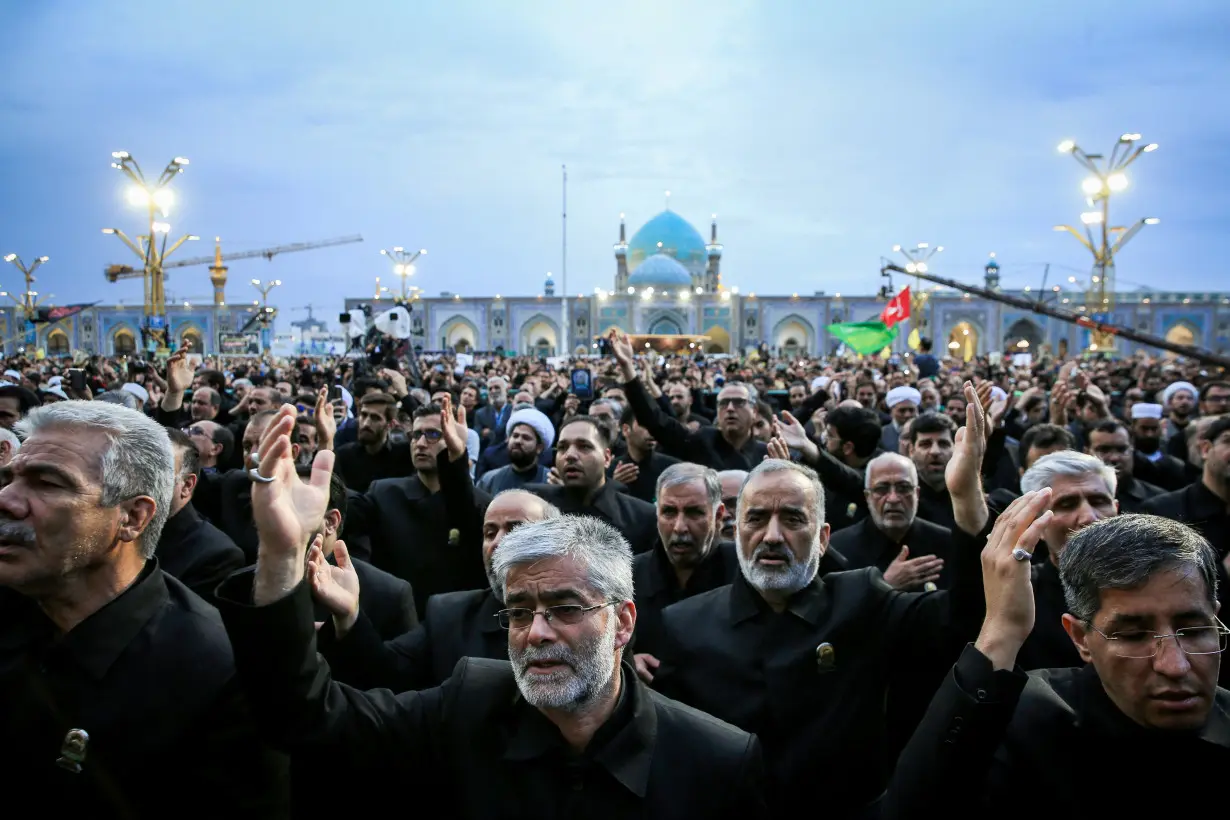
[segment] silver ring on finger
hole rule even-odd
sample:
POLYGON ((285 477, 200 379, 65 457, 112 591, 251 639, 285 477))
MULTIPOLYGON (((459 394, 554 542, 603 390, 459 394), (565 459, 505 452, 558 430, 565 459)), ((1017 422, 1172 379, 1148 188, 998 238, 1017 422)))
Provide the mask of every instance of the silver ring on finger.
POLYGON ((268 477, 264 476, 259 473, 259 468, 254 467, 248 470, 249 477, 255 482, 265 484, 272 483, 276 479, 273 477, 268 477))
POLYGON ((1012 552, 1012 557, 1018 561, 1029 561, 1032 557, 1032 553, 1021 547, 1016 547, 1012 552))

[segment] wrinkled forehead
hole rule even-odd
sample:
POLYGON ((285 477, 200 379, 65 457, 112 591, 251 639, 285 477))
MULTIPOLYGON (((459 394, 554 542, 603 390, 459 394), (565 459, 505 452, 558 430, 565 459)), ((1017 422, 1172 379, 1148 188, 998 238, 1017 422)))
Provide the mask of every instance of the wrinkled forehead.
POLYGON ((887 462, 873 465, 869 472, 869 480, 872 484, 880 482, 888 482, 893 483, 908 482, 912 483, 913 479, 910 471, 903 464, 896 462, 887 462))
POLYGON ((1073 496, 1113 496, 1106 481, 1100 472, 1092 471, 1074 475, 1057 475, 1052 478, 1052 504, 1063 498, 1073 496))
POLYGON ((556 556, 513 565, 508 569, 505 580, 507 593, 506 600, 510 603, 538 601, 548 605, 573 600, 585 600, 595 595, 584 566, 570 556, 556 556))
POLYGON ((800 474, 790 469, 752 476, 745 484, 739 497, 739 506, 741 510, 754 507, 759 508, 774 509, 782 507, 801 507, 810 509, 815 501, 814 487, 800 474))
POLYGON ((740 398, 747 399, 750 395, 745 385, 729 385, 723 387, 718 396, 719 401, 730 398, 740 398))

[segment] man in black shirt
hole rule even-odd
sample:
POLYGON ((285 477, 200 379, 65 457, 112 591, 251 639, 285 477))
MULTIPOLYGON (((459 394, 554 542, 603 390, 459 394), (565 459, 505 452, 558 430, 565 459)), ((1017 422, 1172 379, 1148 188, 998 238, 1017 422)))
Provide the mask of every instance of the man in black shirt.
POLYGON ((256 734, 236 684, 231 649, 216 610, 158 567, 154 552, 170 510, 175 477, 172 445, 162 427, 141 413, 110 403, 69 401, 34 410, 17 428, 26 439, 14 461, 0 469, 0 616, 5 624, 0 640, 0 767, 6 783, 19 785, 47 816, 81 815, 96 818, 164 818, 170 812, 181 817, 276 817, 285 812, 285 760, 270 753, 256 734))
POLYGON ((678 459, 658 452, 657 443, 647 429, 638 423, 631 408, 627 406, 622 413, 621 428, 628 449, 626 455, 616 460, 612 477, 625 485, 627 494, 653 504, 659 477, 671 465, 680 463, 678 459))
POLYGON ((389 441, 390 426, 396 417, 398 403, 392 396, 384 393, 370 393, 359 400, 357 441, 337 447, 336 471, 346 483, 348 488, 357 492, 366 492, 373 481, 389 478, 400 478, 414 474, 415 468, 408 445, 396 445, 389 441))

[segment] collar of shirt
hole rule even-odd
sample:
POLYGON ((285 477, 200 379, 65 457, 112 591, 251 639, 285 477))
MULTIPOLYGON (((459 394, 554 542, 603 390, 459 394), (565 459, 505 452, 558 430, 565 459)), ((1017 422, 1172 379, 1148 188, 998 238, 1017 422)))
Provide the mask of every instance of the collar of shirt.
MULTIPOLYGON (((688 582, 688 589, 708 590, 727 585, 738 571, 734 543, 729 541, 718 541, 699 565, 694 568, 688 582)), ((638 592, 647 597, 666 591, 671 593, 681 591, 673 566, 659 536, 652 548, 654 572, 650 573, 646 583, 642 584, 638 592)))
POLYGON ((1187 502, 1189 506, 1190 521, 1206 521, 1226 516, 1227 512, 1227 504, 1207 487, 1202 479, 1190 485, 1185 492, 1187 502))
MULTIPOLYGON (((620 671, 622 682, 620 698, 610 718, 598 729, 579 760, 599 765, 638 797, 645 797, 651 767, 656 736, 656 712, 651 696, 628 664, 622 664, 620 671)), ((521 707, 511 727, 504 755, 504 759, 526 761, 554 754, 562 755, 565 760, 574 759, 555 725, 537 709, 518 698, 521 707)))
POLYGON ((1165 454, 1163 450, 1160 448, 1151 453, 1140 453, 1149 461, 1155 463, 1161 460, 1165 454))
POLYGON ((115 661, 154 615, 168 601, 168 593, 162 572, 155 559, 147 561, 140 574, 130 587, 64 635, 58 637, 56 628, 37 606, 31 607, 26 618, 20 619, 14 631, 24 638, 20 643, 45 648, 45 663, 57 665, 75 665, 96 680, 102 679, 115 661))
POLYGON ((1167 745, 1173 743, 1186 744, 1195 737, 1217 746, 1230 747, 1230 716, 1226 712, 1230 696, 1220 689, 1215 692, 1214 701, 1207 722, 1198 735, 1169 734, 1151 730, 1138 724, 1125 715, 1109 698, 1093 664, 1088 664, 1077 671, 1078 687, 1078 699, 1075 705, 1075 724, 1079 727, 1091 728, 1113 737, 1146 739, 1167 745))
MULTIPOLYGON (((764 613, 774 612, 758 591, 751 586, 740 571, 730 586, 730 614, 732 626, 757 617, 764 613)), ((817 575, 812 582, 791 597, 786 611, 813 626, 817 626, 828 609, 829 603, 822 579, 817 575)))

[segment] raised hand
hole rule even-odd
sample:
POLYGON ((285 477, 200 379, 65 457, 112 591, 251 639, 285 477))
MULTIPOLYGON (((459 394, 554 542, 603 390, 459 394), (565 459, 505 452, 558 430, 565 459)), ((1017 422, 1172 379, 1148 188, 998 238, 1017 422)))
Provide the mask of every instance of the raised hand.
POLYGON ((966 425, 957 431, 952 456, 945 470, 945 483, 952 496, 968 496, 972 493, 981 492, 980 475, 983 457, 986 450, 986 438, 987 416, 971 382, 964 383, 964 394, 966 401, 966 425))
POLYGON ((313 418, 317 432, 317 450, 332 450, 334 437, 336 433, 337 425, 328 397, 329 387, 323 387, 318 390, 313 418))
POLYGON ((818 449, 815 443, 806 434, 804 426, 788 411, 782 411, 780 419, 774 419, 774 437, 779 438, 786 446, 800 451, 806 459, 814 461, 818 454, 818 449))
POLYGON ((764 460, 774 459, 785 460, 790 460, 789 448, 783 439, 778 435, 774 435, 767 444, 767 453, 764 460))
POLYGON ((187 358, 191 345, 187 342, 177 350, 167 359, 166 372, 167 392, 182 394, 190 388, 193 380, 193 370, 187 358))
POLYGON ((638 479, 639 475, 639 468, 634 462, 621 462, 616 467, 612 475, 613 479, 625 485, 630 485, 638 479))
POLYGON ((254 521, 258 532, 258 556, 253 595, 255 605, 268 604, 288 594, 304 578, 304 555, 309 540, 320 528, 327 507, 334 456, 331 451, 318 451, 313 463, 310 482, 301 481, 296 472, 290 437, 296 418, 295 406, 283 405, 268 426, 257 451, 258 478, 253 480, 251 497, 254 521))
POLYGON ((456 461, 467 454, 467 434, 465 408, 459 405, 455 411, 452 406, 451 395, 446 394, 441 400, 441 416, 442 436, 445 442, 450 461, 456 461))
POLYGON ((626 333, 613 328, 608 335, 608 340, 613 354, 620 369, 624 382, 632 381, 636 377, 635 356, 631 343, 626 333))
POLYGON ((930 554, 909 559, 909 547, 904 545, 900 552, 883 573, 884 580, 895 588, 901 590, 922 588, 926 583, 933 583, 937 581, 943 568, 944 560, 930 554))
POLYGON ((344 542, 339 540, 334 545, 333 553, 337 565, 329 564, 322 550, 323 536, 318 534, 314 540, 308 555, 307 573, 314 599, 323 605, 333 616, 335 633, 340 639, 350 631, 358 617, 359 611, 360 582, 344 542))
POLYGON ((996 669, 1012 669, 1016 656, 1034 626, 1035 608, 1031 577, 1031 556, 1052 516, 1049 506, 1052 489, 1044 488, 1015 499, 997 520, 981 556, 986 602, 986 615, 982 629, 975 646, 991 659, 996 669))

